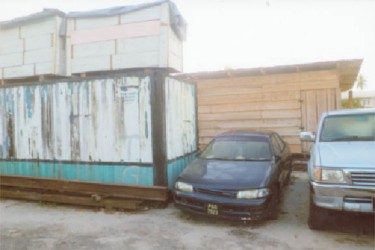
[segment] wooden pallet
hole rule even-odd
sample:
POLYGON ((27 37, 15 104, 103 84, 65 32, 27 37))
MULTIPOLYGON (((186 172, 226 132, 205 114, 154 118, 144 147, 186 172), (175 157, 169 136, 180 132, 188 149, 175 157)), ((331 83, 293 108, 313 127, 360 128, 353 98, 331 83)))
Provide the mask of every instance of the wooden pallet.
POLYGON ((37 201, 41 201, 85 206, 96 207, 102 207, 108 209, 123 209, 136 210, 150 204, 157 206, 164 205, 168 202, 168 189, 163 187, 154 187, 98 183, 90 182, 70 181, 66 180, 50 179, 32 177, 0 175, 0 197, 5 198, 10 198, 37 201))

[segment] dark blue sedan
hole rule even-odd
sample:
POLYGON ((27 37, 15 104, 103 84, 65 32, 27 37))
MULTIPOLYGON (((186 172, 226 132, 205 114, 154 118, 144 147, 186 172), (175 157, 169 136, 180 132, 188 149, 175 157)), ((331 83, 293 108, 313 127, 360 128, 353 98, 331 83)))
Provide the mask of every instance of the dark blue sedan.
POLYGON ((196 160, 189 164, 178 178, 173 191, 174 195, 175 206, 183 211, 217 217, 247 221, 252 220, 257 220, 265 218, 276 219, 278 215, 278 205, 282 187, 288 182, 291 172, 292 159, 290 150, 288 146, 279 135, 273 132, 239 131, 232 131, 223 133, 215 137, 205 149, 198 156, 196 160))

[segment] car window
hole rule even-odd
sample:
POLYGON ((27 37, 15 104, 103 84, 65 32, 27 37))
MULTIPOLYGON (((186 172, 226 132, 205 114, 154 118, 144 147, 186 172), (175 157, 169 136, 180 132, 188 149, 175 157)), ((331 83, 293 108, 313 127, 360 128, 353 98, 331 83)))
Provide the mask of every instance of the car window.
POLYGON ((263 139, 259 139, 252 137, 246 139, 248 140, 237 138, 220 138, 216 139, 208 145, 206 149, 200 154, 199 158, 210 159, 236 160, 269 160, 271 157, 271 153, 270 146, 268 140, 263 139))
POLYGON ((320 141, 375 141, 375 114, 354 114, 350 115, 329 116, 325 118, 323 124, 320 136, 320 141))

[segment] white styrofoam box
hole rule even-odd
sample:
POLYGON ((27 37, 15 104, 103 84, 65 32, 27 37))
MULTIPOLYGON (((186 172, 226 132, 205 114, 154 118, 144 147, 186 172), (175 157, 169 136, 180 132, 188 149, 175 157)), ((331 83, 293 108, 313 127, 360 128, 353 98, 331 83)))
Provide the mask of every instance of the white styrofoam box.
POLYGON ((0 27, 0 40, 1 42, 6 41, 12 41, 16 39, 20 39, 20 32, 19 27, 14 27, 16 28, 5 29, 1 29, 0 27))
POLYGON ((30 37, 44 35, 44 34, 57 33, 59 32, 59 27, 57 26, 57 22, 56 18, 59 18, 57 17, 47 17, 49 18, 42 19, 37 22, 34 22, 30 24, 24 25, 21 26, 21 33, 20 31, 21 38, 25 38, 30 37))
POLYGON ((11 78, 23 77, 30 76, 34 75, 34 65, 32 64, 28 64, 30 65, 22 65, 13 67, 5 68, 4 69, 3 75, 4 79, 11 78))
POLYGON ((146 36, 148 37, 143 37, 124 39, 118 39, 117 42, 117 54, 132 53, 140 52, 153 51, 158 51, 159 49, 160 36, 146 36))
POLYGON ((62 49, 60 49, 57 54, 56 63, 57 61, 57 63, 54 68, 55 74, 60 75, 66 75, 66 55, 66 51, 62 49))
POLYGON ((13 38, 15 39, 9 40, 1 40, 1 37, 0 40, 0 55, 12 54, 13 53, 22 52, 23 50, 24 44, 23 39, 13 38))
POLYGON ((42 49, 48 48, 53 46, 53 34, 51 33, 47 34, 46 34, 38 36, 28 37, 24 38, 25 40, 25 51, 37 50, 42 49))
POLYGON ((14 54, 10 54, 0 55, 0 67, 10 67, 20 65, 24 64, 23 63, 23 53, 12 53, 14 54))
POLYGON ((145 9, 141 9, 141 10, 121 15, 121 22, 122 24, 126 23, 141 22, 153 20, 157 20, 161 19, 161 5, 157 6, 156 6, 145 9))
POLYGON ((111 40, 113 41, 107 41, 92 43, 82 44, 78 44, 73 46, 73 58, 79 58, 97 56, 108 55, 115 54, 115 46, 116 48, 115 40, 111 40))
POLYGON ((4 68, 3 79, 35 76, 45 74, 54 74, 65 75, 65 66, 60 66, 61 63, 65 64, 66 55, 64 50, 61 56, 61 48, 65 43, 61 43, 60 30, 63 19, 58 16, 48 16, 33 19, 29 22, 24 22, 14 23, 14 27, 4 28, 0 29, 0 67, 4 68))
POLYGON ((111 70, 111 57, 109 56, 94 56, 92 57, 78 58, 74 60, 72 60, 72 66, 71 64, 72 69, 72 73, 78 73, 94 71, 111 70))
POLYGON ((25 64, 39 63, 44 62, 50 62, 55 60, 54 56, 55 52, 54 48, 49 48, 47 49, 36 50, 30 51, 26 51, 25 54, 25 64))
POLYGON ((176 69, 180 71, 183 71, 183 49, 181 41, 178 39, 174 32, 170 29, 169 34, 170 32, 168 46, 169 51, 168 60, 169 67, 176 69))
POLYGON ((142 52, 140 53, 127 53, 118 55, 114 55, 113 58, 112 65, 113 69, 132 68, 153 67, 158 67, 159 65, 159 53, 157 52, 142 52))
POLYGON ((53 68, 53 64, 50 62, 47 62, 43 63, 36 63, 35 66, 35 74, 38 75, 53 74, 55 73, 53 68))
POLYGON ((88 29, 105 27, 119 24, 119 16, 115 15, 115 16, 108 17, 92 18, 79 18, 73 19, 73 25, 75 26, 71 27, 76 30, 88 29))
POLYGON ((183 48, 182 42, 179 40, 171 28, 169 31, 169 41, 168 45, 169 47, 169 51, 177 56, 182 58, 183 48))
POLYGON ((180 71, 182 71, 183 67, 183 63, 182 58, 177 56, 173 53, 170 53, 168 59, 168 64, 169 64, 168 66, 172 68, 176 69, 180 71))

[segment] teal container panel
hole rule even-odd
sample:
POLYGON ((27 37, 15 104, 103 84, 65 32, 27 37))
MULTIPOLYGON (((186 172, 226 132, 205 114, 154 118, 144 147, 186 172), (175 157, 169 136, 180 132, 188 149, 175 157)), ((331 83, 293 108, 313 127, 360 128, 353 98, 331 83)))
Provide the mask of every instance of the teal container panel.
POLYGON ((188 164, 196 158, 196 154, 194 151, 194 153, 186 155, 175 160, 170 161, 168 164, 168 188, 171 189, 173 188, 173 184, 174 185, 177 178, 185 168, 188 164))
POLYGON ((52 162, 41 162, 19 161, 0 161, 0 174, 9 175, 27 176, 45 178, 50 178, 68 180, 96 182, 122 184, 153 186, 153 166, 139 166, 128 164, 130 165, 112 165, 84 164, 52 162))

